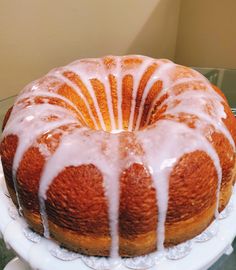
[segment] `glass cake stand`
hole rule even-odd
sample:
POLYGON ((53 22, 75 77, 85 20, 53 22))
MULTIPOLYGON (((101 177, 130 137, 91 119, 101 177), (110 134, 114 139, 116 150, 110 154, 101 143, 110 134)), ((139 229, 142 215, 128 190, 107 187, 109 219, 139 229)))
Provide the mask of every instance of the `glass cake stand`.
MULTIPOLYGON (((173 269, 190 270, 204 269, 215 270, 231 270, 236 269, 236 240, 231 244, 233 240, 234 231, 236 227, 235 224, 236 216, 232 217, 232 212, 229 217, 220 222, 226 222, 234 218, 231 226, 223 228, 223 234, 217 233, 218 236, 215 236, 208 241, 199 244, 201 248, 193 250, 185 258, 177 260, 166 260, 169 262, 169 266, 164 268, 169 270, 173 269), (204 268, 197 268, 198 262, 210 257, 207 265, 206 261, 204 268), (201 251, 205 245, 209 245, 205 252, 201 253, 201 251), (215 242, 218 237, 220 237, 220 242, 215 242), (187 268, 183 267, 185 261, 187 268), (182 265, 179 262, 182 260, 182 265), (213 252, 215 255, 211 256, 213 252)), ((223 90, 232 108, 236 108, 236 70, 201 68, 195 68, 201 72, 213 83, 223 90)), ((14 241, 13 241, 17 247, 12 247, 15 245, 8 246, 9 250, 5 246, 4 242, 0 239, 0 270, 29 270, 30 268, 23 261, 16 257, 9 263, 8 263, 17 253, 18 257, 24 248, 22 244, 25 241, 31 244, 37 244, 32 242, 32 240, 27 240, 25 236, 19 242, 19 236, 17 236, 17 228, 12 234, 14 241)), ((0 125, 1 125, 6 111, 13 103, 15 99, 15 95, 6 99, 0 101, 0 125)), ((57 269, 57 270, 64 269, 69 269, 65 264, 69 261, 73 265, 78 259, 71 260, 71 258, 67 258, 59 252, 60 253, 53 255, 64 256, 64 260, 54 257, 61 267, 57 267, 57 263, 50 266, 50 268, 46 270, 57 269)), ((75 269, 85 270, 90 269, 83 263, 76 265, 75 269)), ((127 269, 127 267, 123 268, 123 264, 115 268, 118 270, 127 269)), ((181 248, 187 250, 183 251, 188 253, 188 246, 188 245, 181 248)), ((138 269, 145 269, 149 268, 144 265, 138 269)), ((3 218, 2 214, 0 213, 1 218, 0 221, 0 225, 1 225, 3 218)), ((158 262, 158 269, 161 270, 161 264, 158 262)), ((9 209, 7 209, 6 215, 9 217, 9 209)), ((41 262, 46 260, 44 256, 41 262)), ((47 263, 50 263, 50 260, 46 259, 47 263)), ((236 109, 232 110, 236 113, 236 109)), ((198 244, 194 243, 195 247, 198 244)), ((44 254, 41 254, 41 259, 44 254)), ((149 269, 156 269, 156 267, 152 268, 149 269)), ((210 229, 210 235, 212 232, 210 229)), ((234 208, 236 209, 236 204, 234 208)))

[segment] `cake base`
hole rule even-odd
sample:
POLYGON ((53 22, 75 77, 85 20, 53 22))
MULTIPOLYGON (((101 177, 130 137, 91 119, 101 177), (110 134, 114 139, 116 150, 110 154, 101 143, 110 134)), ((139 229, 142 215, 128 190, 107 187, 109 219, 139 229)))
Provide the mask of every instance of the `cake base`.
POLYGON ((235 188, 228 207, 221 214, 221 219, 213 224, 203 233, 199 236, 185 243, 160 253, 154 253, 146 256, 130 259, 122 259, 115 261, 111 261, 105 258, 100 258, 83 256, 79 254, 70 252, 61 248, 54 242, 41 237, 29 230, 27 225, 22 217, 20 217, 7 192, 1 165, 0 166, 0 214, 1 218, 0 227, 0 233, 5 241, 7 246, 15 252, 24 263, 14 261, 9 264, 6 269, 21 270, 25 262, 24 270, 28 269, 49 270, 53 269, 62 270, 66 269, 71 270, 87 270, 92 268, 100 270, 113 269, 121 270, 134 269, 156 269, 156 263, 159 270, 165 269, 172 270, 176 269, 189 270, 206 270, 220 258, 224 254, 229 254, 232 249, 231 245, 236 235, 236 228, 235 224, 236 216, 236 195, 235 188))

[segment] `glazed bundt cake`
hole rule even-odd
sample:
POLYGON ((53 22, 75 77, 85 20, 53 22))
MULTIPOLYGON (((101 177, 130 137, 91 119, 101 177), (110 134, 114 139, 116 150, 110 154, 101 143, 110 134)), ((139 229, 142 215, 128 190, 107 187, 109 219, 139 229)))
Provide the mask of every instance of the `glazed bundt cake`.
POLYGON ((191 69, 163 59, 158 60, 143 56, 126 56, 120 57, 109 56, 99 59, 83 59, 53 70, 42 78, 33 82, 24 88, 5 117, 0 151, 6 182, 11 198, 32 229, 48 238, 54 239, 67 249, 89 255, 130 257, 142 255, 180 243, 192 238, 202 232, 226 206, 230 198, 235 177, 235 163, 236 121, 222 92, 211 84, 199 73, 191 69))

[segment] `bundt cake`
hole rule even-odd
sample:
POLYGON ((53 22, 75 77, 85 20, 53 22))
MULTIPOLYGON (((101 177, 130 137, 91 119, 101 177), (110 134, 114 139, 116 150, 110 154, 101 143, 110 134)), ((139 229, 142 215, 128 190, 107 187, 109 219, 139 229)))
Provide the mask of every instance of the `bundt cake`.
POLYGON ((0 151, 6 182, 11 198, 30 227, 38 233, 55 240, 68 249, 88 255, 121 257, 130 257, 142 255, 180 243, 192 238, 202 232, 218 215, 226 206, 230 198, 236 172, 235 150, 236 134, 236 121, 222 92, 196 71, 164 59, 159 60, 137 55, 120 57, 108 56, 98 59, 83 59, 53 70, 43 77, 26 86, 18 96, 13 107, 6 115, 4 123, 0 151))

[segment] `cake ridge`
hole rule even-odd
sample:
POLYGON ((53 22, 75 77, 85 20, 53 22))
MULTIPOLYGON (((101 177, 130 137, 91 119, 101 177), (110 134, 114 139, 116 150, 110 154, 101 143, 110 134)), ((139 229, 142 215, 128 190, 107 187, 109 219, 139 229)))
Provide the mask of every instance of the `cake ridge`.
MULTIPOLYGON (((95 119, 91 109, 89 105, 87 100, 86 99, 82 94, 79 90, 78 92, 79 89, 75 83, 71 82, 71 81, 61 74, 60 75, 58 71, 55 75, 55 73, 52 74, 56 77, 74 90, 76 90, 76 92, 82 99, 85 104, 88 111, 90 117, 93 122, 94 125, 97 130, 98 128, 97 121, 95 119)), ((106 128, 104 127, 106 126, 102 125, 103 128, 106 128)))
MULTIPOLYGON (((162 82, 162 89, 159 93, 160 94, 163 89, 165 89, 169 83, 168 80, 169 79, 164 78, 164 80, 162 75, 163 69, 165 73, 169 68, 173 68, 173 64, 172 62, 164 63, 160 63, 156 61, 157 65, 159 65, 156 69, 152 75, 153 78, 147 82, 147 84, 144 89, 142 98, 137 119, 136 129, 134 130, 138 130, 140 128, 140 124, 143 108, 145 101, 143 98, 143 95, 145 99, 146 99, 152 87, 156 82, 157 80, 161 80, 162 82)), ((150 111, 151 113, 151 110, 150 111)))

